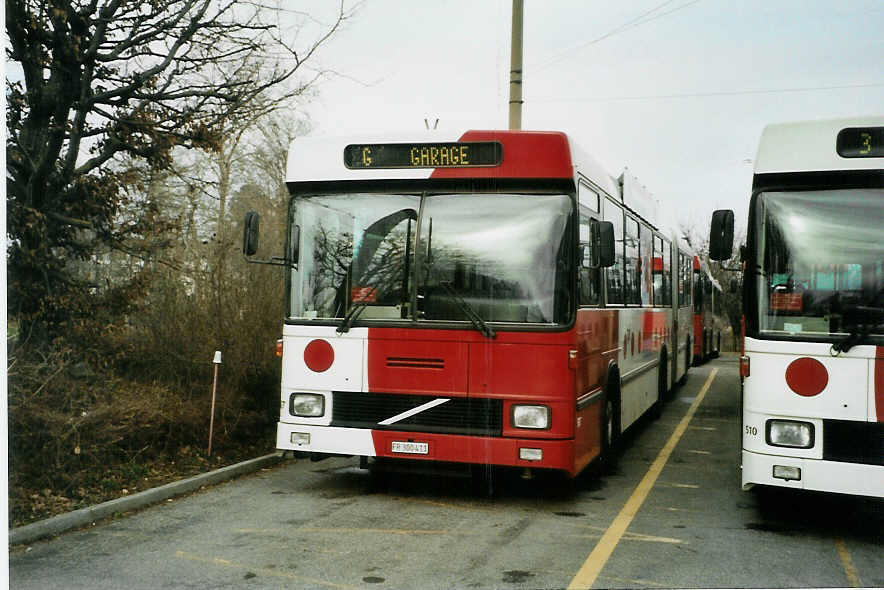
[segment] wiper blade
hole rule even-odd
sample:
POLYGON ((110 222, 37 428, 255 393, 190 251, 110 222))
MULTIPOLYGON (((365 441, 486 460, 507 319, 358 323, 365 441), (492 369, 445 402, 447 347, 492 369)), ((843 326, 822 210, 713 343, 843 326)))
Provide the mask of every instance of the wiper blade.
POLYGON ((386 293, 398 279, 397 274, 393 273, 383 283, 367 287, 363 292, 362 298, 352 303, 352 305, 345 315, 341 323, 336 330, 339 334, 348 332, 354 322, 371 301, 369 299, 370 293, 386 293))
POLYGON ((478 330, 485 336, 490 339, 496 338, 496 333, 475 310, 451 285, 449 282, 440 282, 441 285, 452 297, 474 326, 478 330))
POLYGON ((871 334, 872 330, 884 325, 884 308, 856 305, 845 306, 843 316, 844 324, 849 327, 849 335, 843 340, 834 344, 833 349, 836 353, 847 352, 871 334))
POLYGON ((336 330, 339 333, 345 333, 349 331, 353 323, 358 317, 368 304, 368 300, 365 297, 352 305, 339 325, 336 330))

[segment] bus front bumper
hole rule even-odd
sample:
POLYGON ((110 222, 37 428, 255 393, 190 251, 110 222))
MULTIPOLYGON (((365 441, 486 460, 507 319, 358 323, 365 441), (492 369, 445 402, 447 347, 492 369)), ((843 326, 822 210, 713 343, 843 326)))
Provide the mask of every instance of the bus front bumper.
POLYGON ((830 461, 815 459, 794 458, 768 455, 742 450, 742 486, 745 491, 756 485, 766 485, 867 496, 884 497, 884 466, 830 461))
POLYGON ((278 422, 276 446, 278 450, 341 455, 410 459, 560 470, 575 476, 574 441, 570 439, 558 440, 504 438, 362 429, 292 424, 278 422))

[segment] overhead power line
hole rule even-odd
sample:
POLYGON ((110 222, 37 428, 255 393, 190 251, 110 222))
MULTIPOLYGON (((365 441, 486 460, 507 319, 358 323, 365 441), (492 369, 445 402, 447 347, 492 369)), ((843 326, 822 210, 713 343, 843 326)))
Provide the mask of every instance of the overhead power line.
POLYGON ((605 97, 588 97, 537 99, 531 101, 535 103, 583 103, 648 100, 702 97, 734 96, 745 95, 824 91, 848 89, 857 89, 877 87, 884 87, 884 82, 876 83, 829 86, 804 87, 796 88, 765 89, 684 93, 649 95, 617 96, 605 97))
POLYGON ((569 57, 573 54, 589 46, 616 35, 650 22, 697 3, 701 0, 692 0, 684 4, 661 13, 653 14, 671 3, 675 0, 667 0, 662 3, 604 34, 589 41, 582 43, 563 52, 536 67, 538 71, 545 69, 569 57))

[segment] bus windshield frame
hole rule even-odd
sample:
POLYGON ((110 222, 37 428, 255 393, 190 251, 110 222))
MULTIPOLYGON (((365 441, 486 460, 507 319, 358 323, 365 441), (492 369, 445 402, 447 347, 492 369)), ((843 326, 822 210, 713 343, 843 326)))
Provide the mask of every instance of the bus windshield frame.
POLYGON ((757 186, 751 204, 747 262, 747 287, 744 303, 747 311, 747 335, 763 339, 884 345, 884 260, 882 256, 884 233, 880 229, 881 214, 884 210, 884 190, 879 184, 866 182, 847 188, 809 185, 806 180, 799 186, 757 186))
POLYGON ((465 329, 471 324, 485 333, 488 322, 505 330, 563 329, 574 323, 576 271, 573 253, 576 201, 574 193, 558 190, 546 192, 410 191, 380 192, 354 189, 335 192, 308 192, 291 197, 288 228, 297 227, 300 238, 298 267, 289 273, 286 281, 287 323, 336 324, 345 332, 353 324, 375 326, 392 325, 465 329))

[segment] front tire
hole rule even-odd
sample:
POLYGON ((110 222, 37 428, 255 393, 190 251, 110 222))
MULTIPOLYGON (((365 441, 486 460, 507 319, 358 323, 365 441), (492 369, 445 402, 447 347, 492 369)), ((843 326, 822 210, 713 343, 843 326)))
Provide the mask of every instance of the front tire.
POLYGON ((667 395, 668 375, 666 361, 666 354, 662 355, 658 370, 658 389, 657 400, 651 409, 651 415, 654 420, 659 419, 662 415, 663 405, 667 395))
MULTIPOLYGON (((616 466, 616 446, 620 433, 619 402, 619 398, 615 391, 610 390, 606 392, 604 410, 602 413, 601 428, 602 439, 600 462, 602 468, 602 472, 609 473, 613 472, 616 466)), ((615 376, 619 382, 619 374, 615 376)))

